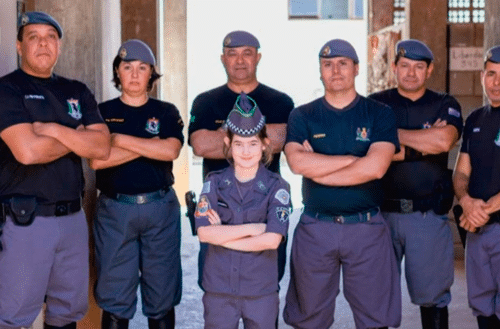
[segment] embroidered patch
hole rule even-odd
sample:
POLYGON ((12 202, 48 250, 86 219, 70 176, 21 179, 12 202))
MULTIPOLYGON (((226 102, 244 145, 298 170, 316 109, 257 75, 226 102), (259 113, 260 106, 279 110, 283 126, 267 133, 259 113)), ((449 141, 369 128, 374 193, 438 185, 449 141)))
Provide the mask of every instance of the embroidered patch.
POLYGON ((290 200, 290 194, 284 189, 279 189, 276 193, 275 198, 280 201, 283 205, 288 205, 290 200))
POLYGON ((232 182, 228 179, 225 179, 224 182, 228 187, 231 183, 232 182))
POLYGON ((500 129, 499 131, 495 140, 496 141, 494 141, 497 146, 500 146, 500 129))
POLYGON ((212 182, 208 181, 204 183, 202 189, 201 194, 206 194, 210 192, 210 183, 212 182))
POLYGON ((119 52, 119 56, 121 59, 125 59, 127 56, 127 50, 124 48, 122 48, 119 52))
POLYGON ((203 195, 201 196, 196 208, 195 215, 197 217, 206 216, 206 212, 211 208, 210 203, 208 199, 205 195, 203 195))
POLYGON ((423 129, 428 129, 432 127, 432 125, 428 122, 426 122, 422 125, 423 129))
POLYGON ((357 141, 362 141, 366 142, 371 140, 369 138, 370 130, 370 129, 365 127, 359 128, 361 127, 358 127, 356 133, 357 137, 356 138, 357 141))
POLYGON ((81 107, 80 109, 79 101, 76 99, 68 99, 67 101, 69 109, 68 114, 75 119, 78 120, 82 118, 81 107))
POLYGON ((474 128, 473 129, 474 134, 475 133, 479 133, 480 131, 480 127, 476 127, 474 128))
POLYGON ((323 57, 329 56, 331 54, 331 50, 329 46, 325 46, 322 50, 323 51, 321 53, 323 57))
POLYGON ((146 124, 145 130, 150 133, 155 135, 159 134, 160 127, 160 123, 159 120, 153 117, 153 118, 148 119, 147 123, 146 124))
POLYGON ((314 133, 313 138, 317 139, 315 138, 325 138, 326 136, 326 134, 322 133, 320 134, 315 134, 314 133))
POLYGON ((224 41, 224 46, 226 46, 226 47, 230 45, 232 40, 231 39, 230 37, 226 37, 224 41))
POLYGON ((32 99, 43 100, 46 98, 42 95, 25 95, 25 99, 32 99))
POLYGON ((289 219, 289 209, 285 207, 277 207, 276 210, 276 215, 279 220, 283 223, 288 221, 289 219))
POLYGON ((190 119, 190 123, 194 123, 195 121, 195 117, 193 114, 190 119))
POLYGON ((448 114, 456 117, 459 118, 461 117, 461 115, 459 111, 451 107, 449 107, 448 110, 448 114))
POLYGON ((258 188, 263 191, 267 190, 266 189, 266 187, 262 181, 258 181, 257 184, 258 188))

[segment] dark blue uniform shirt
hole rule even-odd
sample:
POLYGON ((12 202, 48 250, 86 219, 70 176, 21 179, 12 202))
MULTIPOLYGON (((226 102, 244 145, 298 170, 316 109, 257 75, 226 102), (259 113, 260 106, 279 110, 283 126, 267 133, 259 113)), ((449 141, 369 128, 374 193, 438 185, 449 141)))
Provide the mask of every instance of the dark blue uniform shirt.
MULTIPOLYGON (((295 142, 301 144, 307 139, 315 152, 328 155, 353 155, 359 157, 365 156, 370 146, 377 142, 390 142, 399 147, 397 136, 394 114, 389 107, 380 103, 358 95, 352 103, 342 110, 336 109, 329 105, 323 97, 293 110, 288 123, 287 142, 295 142)), ((304 203, 306 211, 337 215, 345 215, 363 212, 380 206, 383 196, 380 180, 374 180, 360 185, 340 187, 319 184, 304 176, 302 190, 304 203)))

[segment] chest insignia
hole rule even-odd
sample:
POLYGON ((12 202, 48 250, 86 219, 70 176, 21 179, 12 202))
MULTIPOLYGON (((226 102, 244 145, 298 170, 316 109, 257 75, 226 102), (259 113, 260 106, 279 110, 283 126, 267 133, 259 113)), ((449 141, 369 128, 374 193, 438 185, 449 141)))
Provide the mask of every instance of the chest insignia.
POLYGON ((231 183, 232 182, 228 179, 225 179, 224 182, 228 187, 231 183))
POLYGON ((190 119, 191 124, 192 123, 195 122, 195 117, 193 114, 190 119))
POLYGON ((321 133, 319 134, 315 134, 314 133, 313 138, 317 139, 320 138, 325 138, 326 136, 326 134, 325 133, 321 133))
POLYGON ((365 142, 370 141, 369 137, 370 133, 370 129, 365 127, 359 128, 361 127, 358 127, 356 133, 357 137, 356 138, 357 141, 363 141, 365 142))
POLYGON ((208 181, 204 183, 202 189, 201 194, 211 193, 210 192, 210 181, 208 181))
POLYGON ((257 185, 258 187, 261 191, 265 191, 266 189, 266 187, 262 181, 258 181, 257 185))
POLYGON ((224 124, 225 120, 215 120, 216 125, 217 124, 222 124, 220 125, 224 124))
POLYGON ((423 129, 427 129, 431 128, 431 124, 428 122, 426 122, 422 125, 423 129))
POLYGON ((458 118, 462 117, 461 116, 460 112, 457 110, 451 107, 449 107, 448 110, 448 114, 452 116, 454 116, 458 118))
POLYGON ((153 118, 148 119, 145 129, 146 131, 152 134, 159 134, 160 126, 160 124, 159 120, 153 117, 153 118))
POLYGON ((475 133, 479 133, 480 131, 480 127, 476 127, 474 128, 473 129, 474 134, 475 133))
POLYGON ((277 207, 276 210, 276 215, 278 220, 283 223, 287 222, 289 219, 289 209, 285 207, 277 207))
POLYGON ((284 189, 279 189, 276 193, 275 198, 279 201, 284 205, 288 205, 290 200, 290 194, 284 189))
POLYGON ((210 208, 210 203, 208 199, 205 195, 202 195, 197 205, 196 212, 195 210, 195 215, 196 217, 207 216, 207 212, 211 207, 210 208))
POLYGON ((496 137, 495 141, 494 141, 497 146, 500 146, 500 129, 496 137))
POLYGON ((68 114, 73 118, 77 120, 81 119, 82 117, 82 115, 80 105, 78 100, 76 99, 68 99, 67 101, 69 109, 68 114))
POLYGON ((30 94, 32 95, 26 95, 23 97, 27 100, 32 99, 40 100, 44 100, 46 98, 42 95, 34 95, 30 94))
POLYGON ((116 123, 121 123, 125 122, 124 118, 106 118, 105 121, 107 122, 114 123, 118 122, 116 123))

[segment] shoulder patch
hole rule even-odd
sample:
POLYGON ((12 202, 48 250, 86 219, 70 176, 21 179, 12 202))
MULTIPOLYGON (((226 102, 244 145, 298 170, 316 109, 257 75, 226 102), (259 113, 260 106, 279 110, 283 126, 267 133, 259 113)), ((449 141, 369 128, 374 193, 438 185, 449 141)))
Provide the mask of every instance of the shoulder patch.
POLYGON ((201 193, 202 194, 210 193, 210 185, 211 187, 210 183, 212 182, 208 181, 204 183, 203 186, 201 193))
POLYGON ((280 222, 284 223, 288 221, 289 219, 289 215, 290 213, 288 208, 284 207, 277 207, 276 210, 276 215, 280 222))
POLYGON ((448 110, 448 114, 452 116, 454 116, 458 118, 462 117, 461 116, 460 112, 457 110, 451 107, 449 107, 448 110))
POLYGON ((197 205, 195 213, 195 217, 207 216, 206 215, 207 211, 211 208, 210 203, 208 199, 205 195, 202 195, 197 205))
POLYGON ((284 189, 280 189, 276 192, 275 197, 278 201, 284 205, 288 205, 290 200, 290 194, 284 189))

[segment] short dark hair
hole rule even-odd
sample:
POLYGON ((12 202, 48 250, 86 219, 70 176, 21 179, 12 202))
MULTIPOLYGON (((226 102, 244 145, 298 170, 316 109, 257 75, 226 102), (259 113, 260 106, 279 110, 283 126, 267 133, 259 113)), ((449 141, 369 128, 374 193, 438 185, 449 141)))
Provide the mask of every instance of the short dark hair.
MULTIPOLYGON (((268 166, 273 160, 273 156, 271 148, 269 144, 265 142, 265 139, 268 138, 266 127, 265 125, 259 132, 256 136, 261 140, 265 147, 262 153, 261 161, 264 165, 268 166)), ((226 133, 229 140, 229 145, 223 144, 223 153, 226 158, 232 165, 233 161, 231 153, 231 145, 233 138, 235 134, 231 131, 227 129, 226 133)))
MULTIPOLYGON (((398 62, 401 57, 405 57, 404 56, 398 53, 398 55, 397 53, 394 61, 394 63, 396 66, 398 62)), ((430 59, 422 59, 418 61, 424 61, 427 65, 428 68, 429 66, 432 62, 432 60, 430 59)))
MULTIPOLYGON (((121 84, 117 71, 120 64, 123 60, 120 56, 117 55, 114 59, 113 62, 113 77, 112 81, 114 84, 115 88, 121 91, 121 84)), ((155 66, 148 64, 151 66, 152 70, 151 78, 149 79, 147 88, 147 92, 150 92, 153 88, 154 84, 162 75, 157 72, 155 66)))

